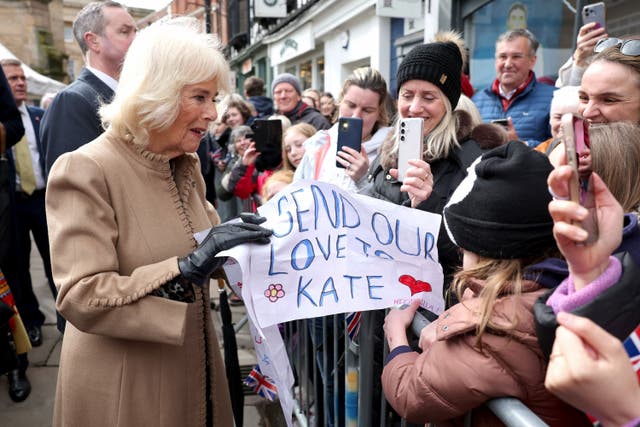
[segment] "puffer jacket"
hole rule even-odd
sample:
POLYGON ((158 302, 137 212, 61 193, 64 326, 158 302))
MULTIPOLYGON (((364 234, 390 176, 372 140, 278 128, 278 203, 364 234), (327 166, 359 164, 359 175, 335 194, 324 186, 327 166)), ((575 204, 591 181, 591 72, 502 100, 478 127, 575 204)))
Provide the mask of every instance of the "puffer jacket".
POLYGON ((462 302, 445 311, 436 321, 436 340, 427 351, 420 354, 405 346, 396 347, 389 355, 382 376, 383 390, 388 401, 397 412, 411 422, 418 423, 432 422, 439 426, 463 425, 462 417, 473 408, 472 422, 473 426, 494 426, 502 424, 487 408, 477 408, 491 398, 512 396, 518 399, 551 426, 591 426, 585 415, 549 393, 544 386, 546 362, 538 345, 534 327, 533 304, 544 291, 536 282, 524 281, 522 296, 503 295, 496 301, 490 322, 490 326, 483 335, 481 349, 477 346, 475 332, 480 320, 476 313, 480 311, 481 300, 477 296, 482 287, 482 282, 473 282, 465 292, 462 302), (514 328, 508 329, 515 318, 519 320, 514 328))
POLYGON ((484 122, 511 117, 514 127, 519 138, 524 141, 532 148, 551 137, 549 121, 549 115, 551 100, 556 87, 537 82, 534 73, 531 81, 521 93, 517 94, 506 110, 503 107, 501 97, 493 89, 493 85, 475 94, 472 99, 476 105, 484 122))

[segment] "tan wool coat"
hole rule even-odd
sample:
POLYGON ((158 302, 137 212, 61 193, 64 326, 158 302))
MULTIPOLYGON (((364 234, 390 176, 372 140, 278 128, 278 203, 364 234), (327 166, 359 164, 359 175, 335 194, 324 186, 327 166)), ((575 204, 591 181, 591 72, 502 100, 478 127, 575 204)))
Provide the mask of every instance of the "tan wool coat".
POLYGON ((197 246, 192 234, 220 223, 218 215, 205 198, 205 190, 196 155, 187 154, 173 160, 174 172, 167 157, 151 153, 130 141, 119 140, 108 131, 96 140, 57 159, 49 177, 46 200, 54 280, 59 291, 56 307, 67 320, 60 360, 53 425, 68 427, 143 427, 205 426, 207 380, 212 394, 213 426, 233 426, 228 386, 209 307, 209 290, 196 288, 196 301, 191 303, 178 302, 150 295, 152 291, 179 275, 177 257, 186 255, 197 246))

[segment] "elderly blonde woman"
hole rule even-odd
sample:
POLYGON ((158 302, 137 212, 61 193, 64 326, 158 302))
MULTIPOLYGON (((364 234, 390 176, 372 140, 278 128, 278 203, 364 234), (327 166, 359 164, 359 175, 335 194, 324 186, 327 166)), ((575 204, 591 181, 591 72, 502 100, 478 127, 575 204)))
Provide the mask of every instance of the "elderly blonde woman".
POLYGON ((68 321, 62 346, 53 421, 54 426, 233 426, 228 387, 209 308, 209 277, 223 262, 214 256, 220 251, 245 242, 266 243, 271 232, 251 223, 218 226, 218 214, 206 200, 196 150, 210 122, 217 118, 215 97, 228 83, 228 67, 213 36, 198 32, 198 23, 188 18, 150 25, 135 39, 126 57, 114 102, 100 109, 107 132, 92 142, 57 159, 49 177, 47 204, 54 279, 60 291, 56 307, 68 321), (213 227, 199 246, 193 234, 213 227))

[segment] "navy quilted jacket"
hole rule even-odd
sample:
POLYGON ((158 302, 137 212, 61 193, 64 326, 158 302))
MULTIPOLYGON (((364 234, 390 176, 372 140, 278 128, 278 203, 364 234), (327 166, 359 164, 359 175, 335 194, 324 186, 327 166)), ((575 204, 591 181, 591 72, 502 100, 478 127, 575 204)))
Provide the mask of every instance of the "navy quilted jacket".
POLYGON ((537 82, 535 75, 528 86, 518 95, 505 112, 503 109, 501 99, 497 94, 493 93, 490 86, 476 93, 472 99, 479 110, 484 123, 492 120, 511 117, 517 134, 521 140, 526 141, 530 147, 534 147, 551 137, 549 118, 550 105, 555 87, 537 82))

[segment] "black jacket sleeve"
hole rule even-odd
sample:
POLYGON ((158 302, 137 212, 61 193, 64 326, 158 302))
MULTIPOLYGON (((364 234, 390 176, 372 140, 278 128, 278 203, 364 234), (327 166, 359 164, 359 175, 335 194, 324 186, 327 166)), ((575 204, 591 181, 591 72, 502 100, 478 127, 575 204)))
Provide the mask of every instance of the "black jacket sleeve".
POLYGON ((0 69, 0 122, 2 122, 6 130, 6 149, 16 144, 21 139, 25 132, 19 110, 17 108, 9 85, 5 75, 2 69, 0 69))

